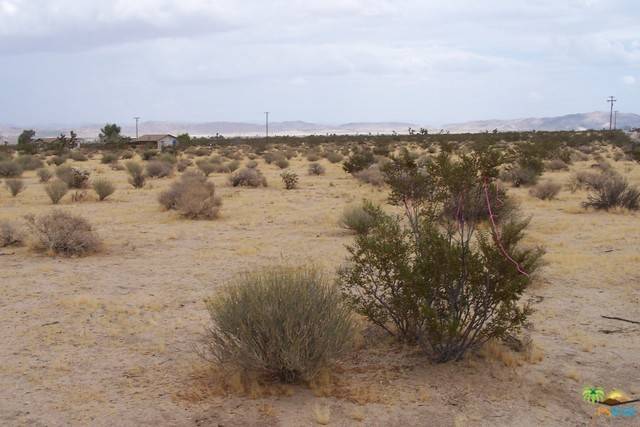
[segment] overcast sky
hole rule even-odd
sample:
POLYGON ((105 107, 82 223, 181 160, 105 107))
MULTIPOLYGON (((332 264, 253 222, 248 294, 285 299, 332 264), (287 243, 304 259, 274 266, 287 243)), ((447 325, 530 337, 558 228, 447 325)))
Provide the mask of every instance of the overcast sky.
POLYGON ((262 121, 262 111, 272 111, 272 120, 302 120, 327 123, 358 121, 405 121, 432 125, 477 119, 547 116, 607 109, 606 96, 617 95, 619 111, 640 113, 640 1, 636 0, 109 0, 0 0, 0 123, 21 125, 127 122, 136 114, 147 120, 198 121, 262 121))

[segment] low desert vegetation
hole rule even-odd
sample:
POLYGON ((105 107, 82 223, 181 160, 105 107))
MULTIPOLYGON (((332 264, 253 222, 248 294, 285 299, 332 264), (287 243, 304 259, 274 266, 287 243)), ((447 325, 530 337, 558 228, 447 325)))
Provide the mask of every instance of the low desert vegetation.
POLYGON ((266 187, 267 183, 266 179, 262 173, 256 168, 243 168, 232 174, 229 179, 230 184, 235 187, 239 186, 250 187, 266 187))
POLYGON ((98 178, 92 181, 92 187, 94 191, 95 191, 98 197, 99 201, 103 201, 104 200, 115 192, 115 187, 112 182, 105 178, 98 178))
POLYGON ((280 174, 282 180, 285 187, 285 189, 290 190, 297 188, 299 182, 299 178, 298 176, 295 172, 289 171, 285 171, 280 174))
POLYGON ((278 266, 244 274, 218 294, 206 301, 211 320, 211 324, 206 337, 206 355, 217 364, 228 369, 252 372, 287 383, 308 382, 314 379, 321 369, 328 367, 338 358, 350 349, 353 340, 355 328, 350 309, 344 305, 341 294, 318 269, 309 267, 282 267, 278 266))
POLYGON ((128 182, 135 188, 141 188, 145 186, 146 179, 143 166, 139 163, 131 160, 125 163, 125 167, 129 175, 128 182))
POLYGON ((54 179, 56 180, 51 181, 46 184, 44 188, 46 193, 50 199, 53 204, 58 204, 61 199, 68 193, 69 189, 68 185, 63 181, 58 179, 54 179))
POLYGON ((353 175, 358 181, 376 186, 382 186, 385 182, 384 177, 382 173, 378 164, 374 164, 365 169, 359 171, 354 173, 353 175))
POLYGON ((12 196, 12 197, 16 197, 19 193, 23 192, 26 188, 26 186, 23 180, 18 178, 12 178, 8 179, 5 179, 5 185, 6 187, 9 191, 12 196))
POLYGON ((561 190, 562 186, 554 181, 549 180, 538 184, 531 188, 529 192, 532 196, 542 200, 552 200, 558 195, 561 190))
POLYGON ((167 177, 173 174, 173 164, 170 162, 162 160, 152 160, 146 163, 145 169, 145 173, 147 177, 152 178, 160 178, 167 177))
POLYGON ((351 231, 357 234, 365 234, 373 227, 375 219, 378 215, 379 208, 375 206, 369 201, 364 201, 363 204, 347 206, 344 210, 338 222, 338 225, 343 228, 351 231))
POLYGON ((168 210, 175 210, 181 215, 186 218, 193 219, 213 219, 218 216, 222 201, 216 194, 213 182, 208 181, 206 176, 201 173, 193 172, 185 172, 179 179, 172 183, 169 189, 161 193, 158 200, 163 207, 168 210))
POLYGON ((23 234, 20 230, 14 223, 7 221, 0 221, 0 248, 4 247, 13 246, 17 246, 22 244, 24 238, 23 234))
POLYGON ((41 168, 36 171, 37 176, 38 176, 41 183, 45 183, 49 181, 52 177, 53 175, 51 171, 47 168, 41 168))
POLYGON ((640 188, 629 184, 626 178, 614 172, 604 172, 596 178, 591 178, 587 184, 589 192, 587 199, 583 204, 583 208, 592 208, 598 210, 608 210, 614 208, 625 208, 631 210, 636 210, 640 209, 640 188))
POLYGON ((30 171, 38 169, 44 166, 44 164, 41 159, 36 156, 27 154, 24 154, 17 157, 15 161, 24 171, 30 171))
POLYGON ((314 175, 318 176, 320 175, 324 175, 326 171, 324 167, 320 163, 314 162, 309 164, 308 169, 308 174, 310 175, 314 175))
POLYGON ((13 178, 20 177, 24 171, 19 164, 11 160, 0 160, 0 177, 9 178, 13 178))
POLYGON ((74 189, 85 189, 89 186, 90 171, 83 170, 67 165, 57 166, 55 173, 58 179, 66 183, 69 188, 74 189))
POLYGON ((74 256, 84 256, 98 251, 101 245, 101 241, 92 228, 88 221, 83 218, 61 210, 55 210, 39 216, 27 215, 26 224, 32 238, 31 243, 33 249, 45 251, 48 255, 58 255, 67 257, 74 256))

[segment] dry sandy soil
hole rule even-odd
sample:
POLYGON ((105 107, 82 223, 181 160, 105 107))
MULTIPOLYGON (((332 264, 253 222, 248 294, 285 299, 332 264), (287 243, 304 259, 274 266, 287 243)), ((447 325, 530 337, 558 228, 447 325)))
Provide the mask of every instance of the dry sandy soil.
MULTIPOLYGON (((640 216, 627 212, 592 212, 579 208, 586 193, 563 190, 556 201, 536 201, 523 188, 510 191, 532 218, 528 242, 546 246, 546 263, 541 280, 526 294, 535 307, 530 333, 534 344, 532 353, 517 354, 493 345, 459 363, 432 365, 412 349, 403 348, 368 329, 357 349, 313 387, 269 388, 249 387, 249 396, 221 393, 219 376, 212 375, 194 350, 209 319, 202 300, 243 269, 283 262, 320 264, 332 272, 344 259, 351 236, 335 224, 345 206, 364 197, 384 203, 386 192, 356 182, 337 166, 321 161, 328 168, 326 176, 306 176, 307 160, 295 158, 290 167, 302 177, 299 190, 284 191, 277 166, 260 164, 271 185, 265 189, 238 189, 227 186, 223 173, 212 176, 224 201, 220 219, 212 221, 188 221, 161 210, 155 198, 173 179, 150 180, 141 191, 129 187, 124 171, 114 171, 94 160, 79 165, 116 182, 117 192, 106 201, 61 202, 60 208, 88 218, 105 242, 104 251, 92 256, 72 259, 49 257, 24 247, 0 249, 0 425, 56 426, 67 425, 127 426, 240 425, 306 426, 315 424, 385 426, 408 425, 439 426, 640 425, 640 415, 632 419, 594 418, 595 407, 581 401, 581 388, 587 384, 619 389, 640 398, 640 326, 600 317, 604 315, 640 320, 640 216)), ((27 190, 14 199, 3 189, 0 195, 0 219, 19 220, 24 214, 48 212, 52 206, 33 172, 27 172, 27 190)), ((640 185, 640 165, 622 161, 614 165, 634 183, 640 185)), ((567 182, 570 172, 545 173, 558 182, 567 182)), ((572 165, 573 170, 588 168, 589 162, 572 165)))

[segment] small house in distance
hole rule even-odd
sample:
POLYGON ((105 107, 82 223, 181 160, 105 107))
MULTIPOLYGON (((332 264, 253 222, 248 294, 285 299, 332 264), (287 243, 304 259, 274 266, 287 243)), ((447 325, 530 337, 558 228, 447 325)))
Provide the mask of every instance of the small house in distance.
POLYGON ((176 146, 177 142, 177 138, 175 136, 168 134, 150 134, 141 136, 136 140, 134 140, 136 144, 151 145, 153 144, 157 146, 158 149, 168 148, 172 148, 176 146))

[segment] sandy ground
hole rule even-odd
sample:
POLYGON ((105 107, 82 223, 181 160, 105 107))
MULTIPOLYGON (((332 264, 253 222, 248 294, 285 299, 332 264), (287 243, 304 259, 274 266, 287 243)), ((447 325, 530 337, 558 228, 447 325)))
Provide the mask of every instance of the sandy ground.
MULTIPOLYGON (((531 320, 535 355, 524 356, 494 347, 458 363, 431 365, 411 349, 402 348, 369 330, 358 349, 340 363, 324 383, 311 388, 294 387, 266 397, 264 389, 254 398, 216 393, 216 377, 207 377, 207 366, 193 350, 209 318, 202 300, 242 269, 281 262, 297 263, 312 262, 332 270, 344 260, 351 236, 335 224, 344 206, 363 197, 383 202, 387 194, 368 185, 361 185, 324 159, 328 174, 318 177, 306 176, 307 161, 297 157, 290 167, 302 177, 299 190, 284 191, 276 165, 259 165, 270 181, 267 189, 236 189, 226 185, 226 174, 213 175, 224 202, 220 219, 212 221, 189 221, 160 210, 156 197, 173 179, 150 180, 144 189, 132 190, 123 171, 114 171, 92 159, 79 165, 114 180, 118 191, 107 201, 61 202, 60 208, 88 217, 106 243, 102 253, 79 259, 52 258, 24 247, 0 249, 0 424, 37 426, 244 425, 305 426, 315 424, 385 426, 429 425, 436 426, 640 425, 640 417, 625 419, 592 418, 596 408, 581 401, 580 391, 584 385, 599 385, 608 390, 617 388, 640 398, 640 326, 601 318, 602 314, 640 320, 640 223, 638 214, 586 212, 579 207, 586 193, 563 190, 557 201, 544 202, 531 198, 523 188, 511 191, 532 218, 529 242, 543 244, 547 251, 543 280, 527 292, 536 310, 531 320)), ((27 172, 27 190, 14 199, 3 189, 0 195, 0 219, 18 220, 27 213, 43 213, 53 208, 33 172, 27 172)), ((640 185, 640 166, 618 161, 616 167, 640 185)), ((569 171, 544 175, 561 183, 568 179, 569 171)), ((572 170, 588 167, 588 163, 577 163, 572 170)))

